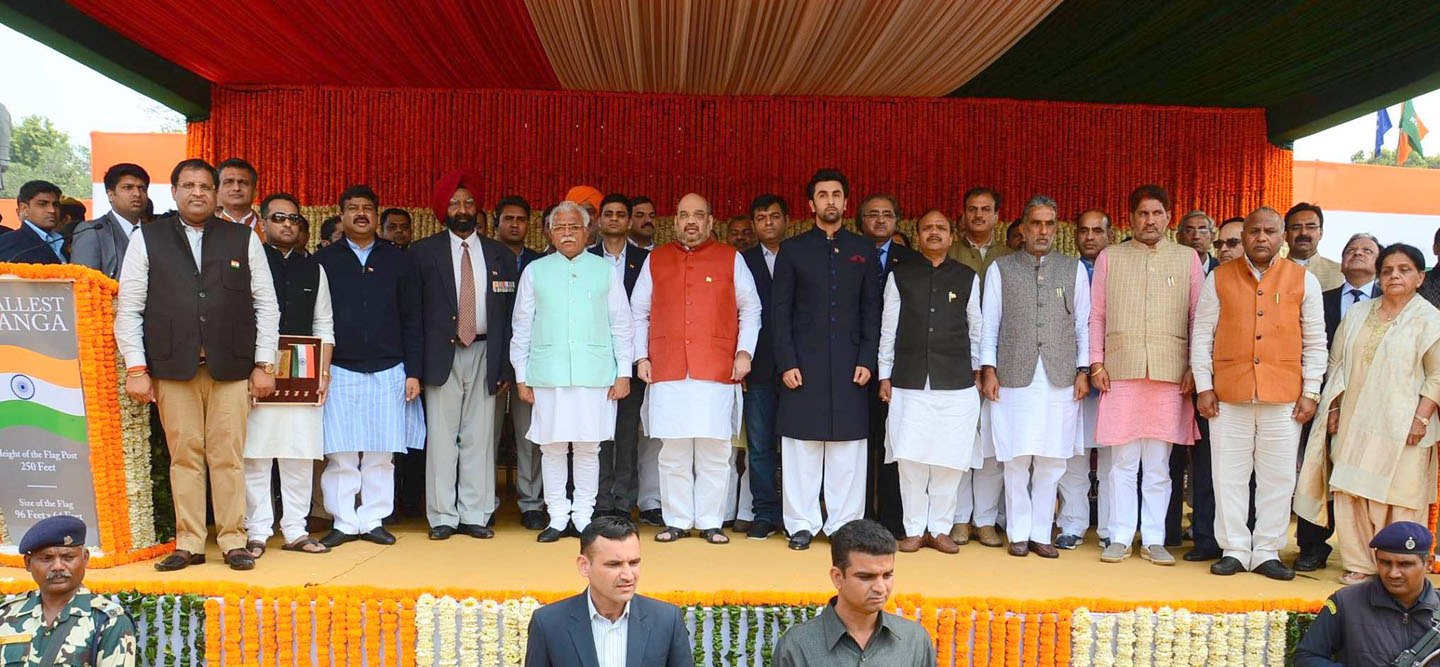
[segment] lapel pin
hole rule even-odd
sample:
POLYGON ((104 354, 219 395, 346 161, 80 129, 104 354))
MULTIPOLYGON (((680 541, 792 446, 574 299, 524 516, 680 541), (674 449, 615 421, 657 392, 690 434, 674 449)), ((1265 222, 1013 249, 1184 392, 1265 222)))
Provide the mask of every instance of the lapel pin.
POLYGON ((948 292, 948 300, 949 302, 953 302, 957 297, 956 293, 952 292, 948 292))

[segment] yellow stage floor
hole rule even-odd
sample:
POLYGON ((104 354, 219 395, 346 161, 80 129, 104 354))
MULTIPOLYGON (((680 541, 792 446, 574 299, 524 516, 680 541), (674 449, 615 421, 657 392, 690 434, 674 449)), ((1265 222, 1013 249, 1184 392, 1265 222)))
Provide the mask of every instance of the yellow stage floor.
MULTIPOLYGON (((226 568, 212 539, 207 563, 173 573, 157 573, 149 562, 88 572, 89 581, 200 582, 226 581, 264 586, 373 586, 398 589, 459 588, 478 591, 508 590, 551 593, 573 592, 585 586, 574 565, 579 539, 564 539, 554 544, 535 543, 535 533, 520 528, 517 516, 501 515, 495 539, 481 540, 458 535, 445 542, 428 541, 423 520, 390 527, 399 539, 396 545, 384 547, 364 542, 346 544, 323 556, 280 551, 278 536, 252 572, 237 572, 226 568)), ((955 556, 928 550, 898 556, 895 592, 933 597, 994 597, 1027 600, 1066 598, 1105 598, 1120 601, 1260 600, 1284 598, 1319 601, 1338 588, 1339 558, 1332 555, 1329 568, 1280 583, 1248 572, 1226 578, 1209 574, 1208 563, 1179 562, 1175 567, 1159 567, 1137 557, 1116 565, 1098 562, 1099 550, 1091 534, 1086 544, 1074 551, 1062 551, 1059 560, 1009 557, 1004 550, 969 543, 955 556)), ((813 592, 830 591, 828 542, 818 538, 807 552, 791 552, 780 535, 756 542, 733 534, 731 545, 709 545, 694 537, 672 544, 653 543, 654 528, 642 526, 643 560, 640 591, 653 593, 686 591, 813 592)), ((28 579, 26 571, 0 567, 0 579, 28 579)))

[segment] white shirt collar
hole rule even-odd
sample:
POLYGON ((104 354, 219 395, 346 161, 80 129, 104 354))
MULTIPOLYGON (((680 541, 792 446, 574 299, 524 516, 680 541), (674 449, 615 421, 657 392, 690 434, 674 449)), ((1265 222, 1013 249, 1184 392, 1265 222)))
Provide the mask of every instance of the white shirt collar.
POLYGON ((1347 295, 1353 290, 1359 290, 1363 298, 1369 298, 1375 285, 1375 280, 1373 279, 1362 285, 1358 286, 1351 285, 1347 280, 1342 285, 1342 295, 1347 295))
MULTIPOLYGON (((610 620, 599 613, 593 602, 592 592, 587 588, 585 595, 590 619, 595 620, 603 619, 608 623, 612 623, 610 620)), ((613 623, 618 623, 624 620, 628 620, 628 616, 630 609, 631 601, 627 601, 620 616, 613 623)))
POLYGON ((467 243, 473 249, 477 249, 480 245, 478 241, 478 231, 473 233, 468 237, 463 238, 451 231, 446 230, 451 242, 452 249, 458 252, 463 244, 467 243))
POLYGON ((347 236, 348 237, 344 237, 345 241, 353 251, 358 252, 356 253, 367 251, 371 249, 375 246, 376 241, 372 238, 371 242, 365 246, 361 246, 347 236))
POLYGON ((762 256, 776 257, 778 253, 772 251, 766 246, 762 243, 760 246, 762 250, 762 256))

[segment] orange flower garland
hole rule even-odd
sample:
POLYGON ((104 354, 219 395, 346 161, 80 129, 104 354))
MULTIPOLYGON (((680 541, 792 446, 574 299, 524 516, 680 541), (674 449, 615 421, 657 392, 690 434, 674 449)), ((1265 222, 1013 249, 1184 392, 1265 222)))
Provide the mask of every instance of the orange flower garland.
POLYGON ((956 626, 957 612, 952 609, 944 609, 939 612, 938 621, 938 642, 937 651, 939 663, 945 665, 954 664, 956 645, 956 626))
POLYGON ((1045 613, 1039 616, 1040 626, 1039 631, 1038 664, 1046 666, 1056 665, 1055 653, 1056 641, 1056 614, 1045 613))
POLYGON ((317 664, 312 658, 313 645, 312 640, 312 632, 313 628, 311 620, 313 616, 311 609, 311 602, 302 598, 297 603, 294 619, 296 642, 296 664, 301 667, 305 667, 317 664))
POLYGON ((258 667, 260 618, 256 606, 256 599, 247 596, 240 599, 242 613, 240 619, 242 623, 240 664, 246 667, 258 667))
POLYGON ((293 650, 295 638, 295 615, 292 610, 293 601, 287 592, 278 599, 277 604, 274 640, 278 646, 278 652, 275 656, 278 665, 290 665, 294 664, 293 650))
POLYGON ((955 659, 954 664, 962 665, 971 664, 971 651, 970 647, 971 633, 974 626, 972 615, 977 612, 969 606, 960 606, 956 612, 957 618, 955 636, 955 659))
POLYGON ((346 638, 347 660, 345 664, 359 667, 364 664, 364 653, 362 611, 361 606, 363 601, 357 596, 347 596, 345 620, 346 626, 346 638))
POLYGON ((1041 614, 1030 613, 1024 617, 1023 630, 1023 645, 1021 649, 1023 653, 1023 664, 1028 667, 1032 667, 1037 664, 1041 639, 1041 614))
POLYGON ((1063 610, 1058 613, 1057 619, 1056 642, 1056 654, 1055 665, 1070 665, 1071 658, 1072 612, 1068 610, 1063 610))
POLYGON ((1015 613, 1008 616, 1005 620, 1005 663, 1006 667, 1022 664, 1021 654, 1023 633, 1022 626, 1022 615, 1015 613))
POLYGON ((410 598, 407 604, 400 604, 400 630, 401 638, 398 648, 400 659, 399 664, 405 667, 416 667, 414 652, 414 648, 416 644, 415 609, 414 598, 410 598))
POLYGON ((241 647, 241 631, 244 624, 241 609, 241 599, 238 595, 228 594, 224 598, 225 607, 223 612, 226 617, 223 629, 224 634, 223 651, 223 663, 217 660, 217 664, 232 665, 239 664, 242 656, 241 647))
POLYGON ((221 664, 220 657, 222 641, 221 608, 220 601, 214 598, 206 599, 204 604, 205 618, 205 643, 204 650, 207 661, 217 665, 221 664))
POLYGON ((981 608, 977 612, 975 620, 975 626, 974 649, 971 663, 976 667, 988 667, 990 659, 990 622, 993 612, 988 609, 981 608))
POLYGON ((314 614, 316 639, 315 643, 319 665, 331 665, 333 646, 331 639, 331 626, 332 602, 327 595, 322 594, 315 599, 315 609, 314 614))
POLYGON ((397 636, 398 616, 398 603, 392 599, 385 599, 381 604, 380 628, 388 650, 382 656, 387 664, 399 664, 401 660, 401 654, 397 636))
MULTIPOLYGON (((385 633, 381 627, 380 602, 373 599, 363 601, 363 611, 364 619, 363 630, 364 650, 366 656, 382 656, 381 648, 382 636, 389 642, 393 642, 393 636, 385 633)), ((357 602, 357 607, 361 603, 357 602)))

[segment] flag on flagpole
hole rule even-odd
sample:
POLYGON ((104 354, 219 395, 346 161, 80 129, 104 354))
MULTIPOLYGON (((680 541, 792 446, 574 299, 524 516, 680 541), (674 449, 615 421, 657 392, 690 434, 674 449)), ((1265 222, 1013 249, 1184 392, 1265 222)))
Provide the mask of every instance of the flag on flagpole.
POLYGON ((1384 141, 1384 136, 1393 126, 1387 109, 1382 107, 1377 113, 1377 122, 1373 155, 1376 157, 1380 156, 1384 141))
POLYGON ((1403 166, 1407 160, 1412 150, 1417 154, 1424 158, 1422 142, 1428 131, 1415 112, 1413 101, 1408 100, 1403 103, 1399 123, 1399 133, 1396 157, 1396 166, 1403 166))

